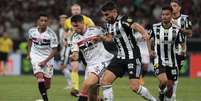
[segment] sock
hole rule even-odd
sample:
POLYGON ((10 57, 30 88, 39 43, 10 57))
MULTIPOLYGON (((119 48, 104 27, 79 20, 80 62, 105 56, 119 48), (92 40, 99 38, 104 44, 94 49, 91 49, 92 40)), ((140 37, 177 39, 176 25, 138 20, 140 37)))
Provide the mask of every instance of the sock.
POLYGON ((48 101, 47 93, 45 85, 45 83, 44 79, 40 80, 39 80, 38 84, 39 90, 44 101, 48 101))
POLYGON ((164 98, 164 101, 172 101, 172 99, 167 97, 166 95, 164 98))
POLYGON ((68 86, 71 87, 72 85, 71 76, 70 72, 68 68, 66 68, 63 70, 64 76, 67 81, 68 86))
POLYGON ((79 77, 78 72, 73 72, 72 70, 71 74, 72 86, 72 87, 77 90, 79 90, 79 77))
POLYGON ((78 101, 88 101, 88 97, 87 94, 83 93, 80 93, 80 95, 78 99, 78 101))
POLYGON ((176 93, 178 82, 178 80, 174 82, 173 89, 173 96, 172 94, 173 99, 176 99, 176 93))
POLYGON ((107 86, 102 86, 103 90, 103 93, 104 101, 114 101, 113 94, 113 92, 112 85, 105 85, 107 86))
POLYGON ((141 96, 145 99, 151 101, 156 101, 156 100, 150 93, 147 88, 146 88, 142 86, 140 86, 137 92, 137 94, 141 96))

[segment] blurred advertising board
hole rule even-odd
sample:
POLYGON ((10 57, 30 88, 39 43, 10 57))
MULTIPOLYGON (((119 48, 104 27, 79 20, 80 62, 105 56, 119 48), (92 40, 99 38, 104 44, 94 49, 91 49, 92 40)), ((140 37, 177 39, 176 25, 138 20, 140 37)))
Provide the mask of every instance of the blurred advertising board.
POLYGON ((201 53, 192 53, 190 57, 190 77, 192 78, 196 78, 201 77, 201 53))

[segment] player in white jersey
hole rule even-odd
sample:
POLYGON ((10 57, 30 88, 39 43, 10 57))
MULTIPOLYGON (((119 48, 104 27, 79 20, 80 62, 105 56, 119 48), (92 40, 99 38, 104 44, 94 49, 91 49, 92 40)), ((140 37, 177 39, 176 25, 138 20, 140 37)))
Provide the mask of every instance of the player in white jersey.
MULTIPOLYGON (((188 15, 181 14, 181 3, 177 0, 172 0, 170 3, 171 7, 172 5, 173 11, 173 16, 172 23, 173 23, 179 27, 180 28, 181 28, 182 33, 185 35, 184 40, 185 38, 184 42, 185 40, 184 44, 178 44, 177 47, 177 61, 179 70, 181 70, 181 68, 185 59, 187 52, 187 46, 186 42, 187 40, 187 36, 189 39, 192 35, 192 31, 191 27, 192 25, 190 20, 189 19, 188 15)), ((173 100, 176 101, 176 89, 178 84, 178 80, 174 83, 173 90, 173 100)))
POLYGON ((74 60, 78 60, 79 53, 78 52, 80 51, 82 53, 87 65, 85 73, 85 79, 80 90, 80 95, 78 99, 78 101, 88 101, 89 98, 89 101, 99 101, 99 100, 96 95, 97 95, 97 92, 92 91, 89 89, 93 86, 97 86, 105 67, 107 67, 107 66, 112 58, 113 58, 113 54, 109 53, 105 48, 102 41, 100 40, 100 36, 103 36, 104 34, 103 30, 100 28, 96 27, 92 27, 88 28, 84 25, 83 21, 83 17, 80 15, 76 15, 71 18, 72 25, 75 32, 72 38, 72 50, 71 48, 72 54, 72 59, 74 60))
POLYGON ((28 57, 30 60, 32 64, 33 70, 33 72, 36 78, 37 78, 39 90, 44 101, 48 101, 47 93, 47 89, 49 89, 51 84, 51 79, 53 75, 53 64, 54 60, 53 58, 57 51, 58 43, 57 37, 54 31, 48 27, 48 22, 49 20, 47 15, 45 14, 40 14, 38 18, 37 19, 37 27, 32 27, 34 28, 29 29, 28 34, 29 35, 28 44, 29 49, 28 53, 28 57))
POLYGON ((144 40, 142 36, 139 32, 136 32, 134 35, 136 39, 137 44, 140 50, 141 55, 141 59, 143 70, 140 78, 140 82, 143 86, 144 82, 143 78, 147 72, 148 67, 150 62, 149 49, 148 51, 147 41, 144 40))
POLYGON ((70 48, 67 43, 68 37, 71 37, 65 32, 64 27, 64 23, 67 18, 67 15, 65 14, 61 14, 59 17, 60 28, 59 31, 59 43, 61 48, 60 53, 60 61, 61 59, 60 65, 61 71, 62 71, 67 82, 67 86, 63 89, 70 89, 72 88, 72 84, 70 72, 69 68, 67 68, 69 56, 70 54, 70 48))

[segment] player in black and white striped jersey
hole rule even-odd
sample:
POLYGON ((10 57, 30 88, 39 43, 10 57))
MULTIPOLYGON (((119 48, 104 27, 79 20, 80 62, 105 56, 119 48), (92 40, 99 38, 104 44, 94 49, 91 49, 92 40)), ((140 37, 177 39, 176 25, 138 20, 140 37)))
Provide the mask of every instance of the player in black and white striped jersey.
POLYGON ((140 85, 139 78, 141 74, 141 59, 139 47, 137 46, 135 37, 133 33, 137 32, 141 33, 143 38, 146 39, 148 38, 148 34, 144 29, 142 26, 137 23, 135 23, 133 19, 129 18, 126 16, 122 16, 118 14, 116 6, 113 2, 108 2, 101 9, 105 19, 108 23, 107 24, 106 30, 107 30, 109 34, 107 35, 110 39, 111 41, 113 40, 117 46, 117 56, 112 60, 107 69, 104 73, 103 76, 101 83, 102 83, 103 90, 103 94, 105 101, 113 101, 112 88, 112 83, 117 79, 115 78, 121 77, 127 72, 129 76, 129 84, 132 90, 133 91, 147 100, 152 101, 156 101, 156 100, 149 92, 144 86, 140 85))
POLYGON ((174 24, 171 23, 172 17, 172 10, 171 6, 164 6, 162 9, 162 22, 158 23, 153 25, 151 33, 151 40, 152 50, 154 50, 150 53, 153 57, 154 54, 155 56, 153 63, 155 70, 155 75, 156 73, 158 80, 159 78, 159 97, 160 101, 171 101, 172 94, 174 81, 178 80, 177 79, 178 73, 176 57, 176 53, 175 49, 177 44, 180 44, 184 42, 183 35, 181 32, 180 28, 174 24), (164 89, 167 88, 167 90, 164 89))
MULTIPOLYGON (((184 60, 186 59, 187 50, 187 46, 186 42, 188 37, 189 39, 192 35, 192 25, 188 15, 181 14, 181 2, 178 1, 180 0, 172 0, 170 4, 172 6, 173 10, 173 18, 172 23, 176 24, 179 28, 180 26, 182 33, 183 31, 185 41, 184 44, 178 44, 177 47, 177 61, 179 70, 181 70, 181 68, 183 65, 184 60)), ((173 97, 174 101, 176 101, 176 89, 178 84, 178 80, 177 80, 174 85, 173 90, 173 97)))

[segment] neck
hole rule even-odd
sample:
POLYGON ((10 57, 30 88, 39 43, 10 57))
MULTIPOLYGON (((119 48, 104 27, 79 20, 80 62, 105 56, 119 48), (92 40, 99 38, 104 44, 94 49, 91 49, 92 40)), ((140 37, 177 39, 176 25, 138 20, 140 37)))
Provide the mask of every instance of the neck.
POLYGON ((167 29, 171 27, 171 23, 169 22, 163 22, 162 25, 165 29, 167 29))
POLYGON ((82 35, 86 32, 87 28, 88 27, 84 26, 81 33, 82 35))
POLYGON ((173 19, 176 19, 181 15, 180 12, 176 12, 178 13, 173 13, 173 19))
POLYGON ((41 34, 42 33, 46 31, 46 28, 38 28, 38 30, 41 34))

